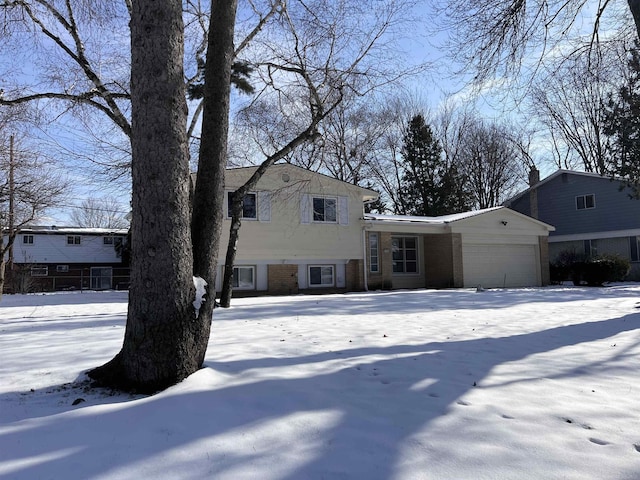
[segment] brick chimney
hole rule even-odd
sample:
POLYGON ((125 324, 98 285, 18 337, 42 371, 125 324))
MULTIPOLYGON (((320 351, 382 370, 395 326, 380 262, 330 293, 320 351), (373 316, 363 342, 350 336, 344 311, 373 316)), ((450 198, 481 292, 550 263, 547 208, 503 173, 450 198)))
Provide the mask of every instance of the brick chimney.
POLYGON ((536 186, 540 181, 540 172, 535 166, 531 166, 529 173, 529 183, 530 189, 529 193, 530 209, 530 216, 536 219, 540 218, 539 217, 538 206, 538 192, 536 186))

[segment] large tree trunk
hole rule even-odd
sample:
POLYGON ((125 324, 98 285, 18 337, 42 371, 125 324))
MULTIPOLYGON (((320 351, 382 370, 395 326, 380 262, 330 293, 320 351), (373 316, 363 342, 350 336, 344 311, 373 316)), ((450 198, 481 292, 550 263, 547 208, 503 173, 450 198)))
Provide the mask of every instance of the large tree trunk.
POLYGON ((128 315, 124 341, 121 351, 109 363, 90 372, 90 376, 102 384, 143 392, 153 392, 180 381, 198 369, 203 361, 209 333, 209 321, 197 317, 193 304, 195 292, 192 276, 193 261, 190 238, 189 199, 189 168, 186 129, 186 106, 183 67, 183 37, 182 2, 178 0, 138 0, 133 2, 131 23, 132 169, 133 190, 132 211, 132 257, 128 315))
POLYGON ((634 20, 635 25, 639 40, 640 38, 640 0, 628 0, 628 4, 634 20))
POLYGON ((237 0, 214 0, 212 4, 205 71, 202 128, 197 177, 193 203, 192 234, 194 253, 194 275, 203 278, 208 284, 208 300, 202 305, 200 315, 206 319, 211 320, 215 297, 215 282, 220 244, 224 196, 224 176, 227 158, 227 148, 231 68, 234 55, 233 40, 237 0))

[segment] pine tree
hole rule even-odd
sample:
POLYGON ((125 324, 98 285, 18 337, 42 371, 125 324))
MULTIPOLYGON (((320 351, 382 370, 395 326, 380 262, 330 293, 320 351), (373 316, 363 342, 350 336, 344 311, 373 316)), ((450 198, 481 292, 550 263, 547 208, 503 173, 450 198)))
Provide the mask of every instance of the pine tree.
POLYGON ((628 76, 624 85, 620 87, 616 93, 611 95, 605 108, 606 114, 606 123, 604 131, 612 143, 613 158, 611 164, 611 169, 613 174, 627 180, 634 191, 635 196, 640 196, 640 44, 636 41, 635 46, 630 51, 628 62, 628 76))
POLYGON ((401 197, 402 211, 396 213, 421 216, 437 216, 460 212, 466 209, 467 203, 462 176, 458 172, 456 167, 447 165, 440 144, 422 115, 416 115, 408 123, 404 137, 404 142, 402 152, 402 158, 404 165, 404 173, 401 180, 401 197))

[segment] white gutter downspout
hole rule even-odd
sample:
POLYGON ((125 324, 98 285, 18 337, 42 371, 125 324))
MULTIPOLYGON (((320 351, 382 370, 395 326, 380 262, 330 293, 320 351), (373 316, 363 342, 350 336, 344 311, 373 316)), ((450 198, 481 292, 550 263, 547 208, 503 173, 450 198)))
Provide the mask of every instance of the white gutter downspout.
POLYGON ((364 287, 364 291, 368 292, 368 276, 367 259, 367 255, 366 232, 366 227, 367 226, 363 225, 362 230, 363 252, 363 267, 364 287))

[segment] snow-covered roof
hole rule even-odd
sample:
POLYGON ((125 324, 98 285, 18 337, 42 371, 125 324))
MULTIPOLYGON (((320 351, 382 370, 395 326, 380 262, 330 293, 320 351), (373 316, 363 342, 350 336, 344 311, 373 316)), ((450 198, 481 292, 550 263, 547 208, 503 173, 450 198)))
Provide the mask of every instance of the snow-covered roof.
POLYGON ((453 214, 442 216, 433 217, 419 216, 395 215, 365 214, 363 219, 368 220, 383 222, 416 223, 421 223, 435 225, 443 225, 455 222, 461 220, 481 215, 494 211, 504 209, 505 207, 500 206, 490 208, 453 214))
POLYGON ((20 233, 39 234, 64 234, 87 235, 127 235, 129 229, 121 229, 97 228, 75 227, 40 226, 32 226, 20 228, 20 233))

